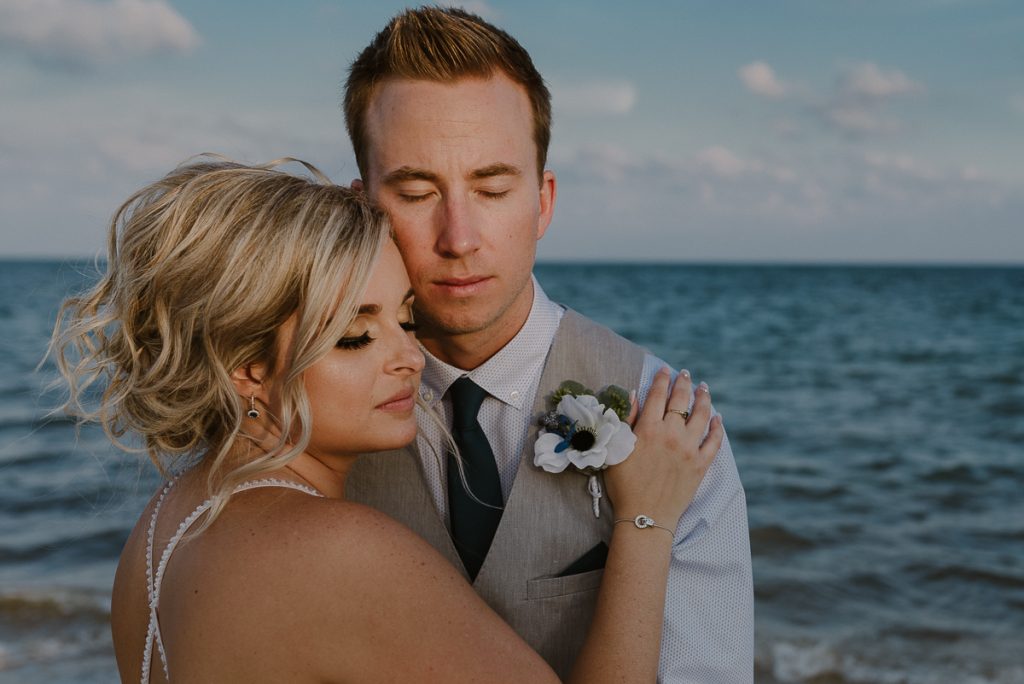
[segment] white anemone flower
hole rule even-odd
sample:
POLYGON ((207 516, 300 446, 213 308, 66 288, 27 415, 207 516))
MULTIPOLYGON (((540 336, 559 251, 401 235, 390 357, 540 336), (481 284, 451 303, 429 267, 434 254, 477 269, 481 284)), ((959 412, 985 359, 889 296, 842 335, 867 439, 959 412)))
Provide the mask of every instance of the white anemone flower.
POLYGON ((534 445, 535 455, 534 464, 548 472, 559 473, 571 464, 580 470, 595 471, 621 462, 633 451, 636 439, 628 424, 622 421, 614 410, 606 408, 592 395, 573 396, 567 394, 559 402, 556 413, 567 418, 573 427, 569 437, 547 431, 539 437, 534 445))

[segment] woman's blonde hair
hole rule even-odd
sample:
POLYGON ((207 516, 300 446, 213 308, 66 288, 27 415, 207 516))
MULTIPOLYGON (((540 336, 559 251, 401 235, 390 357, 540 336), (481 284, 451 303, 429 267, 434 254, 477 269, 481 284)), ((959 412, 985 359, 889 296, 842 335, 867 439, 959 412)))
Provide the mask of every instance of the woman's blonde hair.
POLYGON ((199 456, 212 461, 208 484, 215 504, 203 527, 216 518, 236 484, 284 465, 306 448, 312 431, 310 405, 301 380, 303 372, 335 345, 355 316, 373 266, 390 231, 386 216, 353 190, 333 184, 308 163, 315 180, 274 169, 286 159, 255 167, 205 156, 180 167, 131 196, 116 212, 110 226, 106 272, 94 288, 65 302, 58 317, 50 348, 71 393, 63 408, 83 420, 98 420, 117 446, 133 451, 125 434, 141 435, 145 451, 164 475, 199 456), (243 434, 246 406, 231 379, 234 370, 262 363, 280 391, 280 415, 275 416, 282 436, 276 447, 233 468, 221 468, 243 434), (294 340, 282 368, 277 368, 277 330, 293 314, 296 318, 294 340), (98 401, 87 400, 101 390, 98 401))

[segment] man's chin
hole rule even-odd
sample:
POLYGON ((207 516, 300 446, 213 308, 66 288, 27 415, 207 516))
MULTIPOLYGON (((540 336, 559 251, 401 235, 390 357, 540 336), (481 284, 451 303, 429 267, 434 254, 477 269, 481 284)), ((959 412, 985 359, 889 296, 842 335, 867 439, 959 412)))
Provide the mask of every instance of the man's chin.
POLYGON ((474 334, 487 329, 491 323, 491 319, 481 316, 474 316, 466 314, 435 317, 427 315, 419 317, 422 333, 421 338, 433 338, 450 337, 474 334))

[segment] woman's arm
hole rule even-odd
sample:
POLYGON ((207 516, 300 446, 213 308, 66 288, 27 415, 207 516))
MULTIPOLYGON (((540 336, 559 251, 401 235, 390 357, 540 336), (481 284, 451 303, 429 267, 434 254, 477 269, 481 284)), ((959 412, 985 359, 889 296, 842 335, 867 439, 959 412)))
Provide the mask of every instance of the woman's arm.
POLYGON ((643 411, 636 424, 637 448, 627 460, 608 470, 606 481, 617 519, 629 522, 616 522, 594 618, 569 681, 575 683, 610 682, 652 682, 656 681, 671 547, 677 522, 688 506, 722 442, 724 431, 719 417, 712 420, 705 440, 704 435, 712 410, 706 385, 699 386, 689 419, 675 412, 687 410, 691 393, 690 377, 679 375, 670 392, 668 369, 657 374, 643 411), (638 528, 632 521, 641 514, 651 517, 660 527, 638 528))

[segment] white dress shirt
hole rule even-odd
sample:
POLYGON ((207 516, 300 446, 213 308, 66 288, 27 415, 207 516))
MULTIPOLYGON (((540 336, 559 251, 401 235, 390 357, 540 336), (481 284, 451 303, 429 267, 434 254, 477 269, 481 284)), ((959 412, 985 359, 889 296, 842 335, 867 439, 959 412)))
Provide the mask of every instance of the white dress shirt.
MULTIPOLYGON (((669 573, 658 681, 665 683, 699 682, 729 684, 753 681, 753 602, 751 560, 745 498, 727 437, 676 530, 669 573)), ((488 393, 477 417, 492 448, 498 468, 504 500, 509 496, 524 448, 536 394, 546 357, 565 309, 550 300, 534 278, 534 301, 526 323, 507 345, 476 369, 468 372, 446 364, 427 352, 420 395, 450 430, 452 420, 448 388, 458 377, 467 376, 488 393)), ((442 518, 447 520, 446 438, 439 426, 418 408, 419 434, 417 441, 431 495, 442 518)), ((647 354, 637 395, 643 402, 658 369, 668 364, 647 354)))

